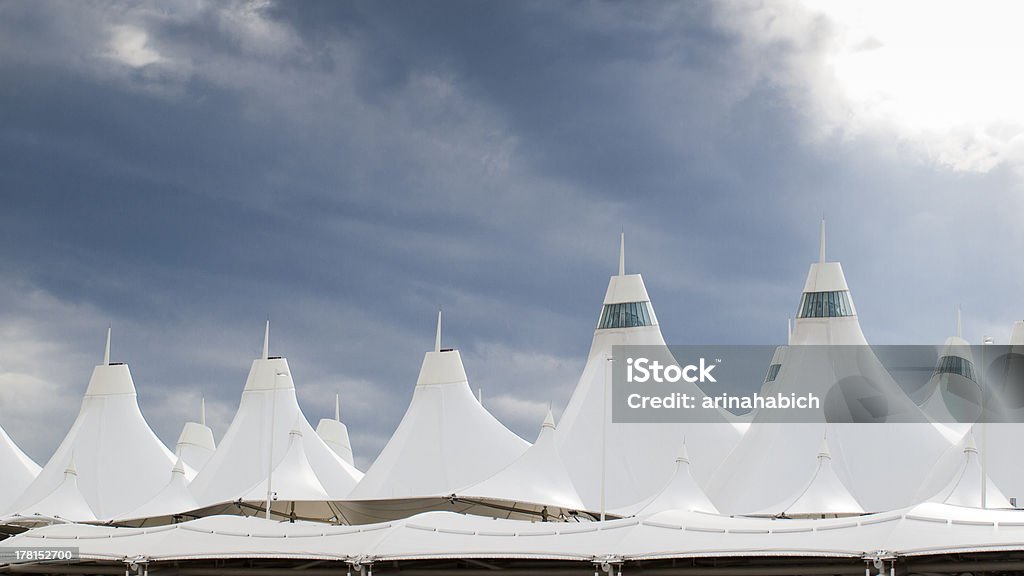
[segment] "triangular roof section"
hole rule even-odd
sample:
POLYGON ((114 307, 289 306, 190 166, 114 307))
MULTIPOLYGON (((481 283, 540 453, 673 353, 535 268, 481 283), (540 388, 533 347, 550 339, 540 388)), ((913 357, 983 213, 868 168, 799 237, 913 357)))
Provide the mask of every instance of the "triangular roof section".
POLYGON ((344 499, 363 475, 339 457, 317 436, 300 409, 289 365, 285 358, 269 356, 269 320, 266 327, 262 357, 253 361, 240 401, 239 408, 214 454, 189 486, 202 506, 237 500, 247 495, 252 487, 265 479, 272 462, 275 468, 285 459, 292 436, 291 432, 297 426, 303 437, 303 448, 310 467, 331 499, 344 499))
POLYGON ((340 419, 340 395, 336 395, 335 410, 335 415, 334 419, 325 418, 320 420, 315 431, 323 440, 337 455, 354 467, 354 457, 350 439, 347 427, 340 419))
POLYGON ((186 422, 176 444, 175 452, 186 465, 196 471, 201 470, 216 451, 216 445, 212 430, 206 424, 205 397, 201 402, 201 414, 199 422, 186 422))
POLYGON ((556 439, 557 432, 553 415, 549 409, 535 443, 510 465, 493 476, 472 486, 456 491, 459 497, 500 499, 516 503, 526 503, 548 505, 551 516, 556 516, 555 509, 560 509, 562 514, 585 509, 583 503, 576 491, 558 450, 556 439))
MULTIPOLYGON (((73 522, 84 522, 98 520, 79 489, 78 482, 78 476, 73 458, 68 464, 63 472, 63 478, 59 485, 51 492, 38 501, 32 508, 31 515, 49 518, 57 518, 73 522)), ((22 516, 29 516, 23 512, 22 516)))
POLYGON ((958 442, 970 430, 972 423, 979 419, 982 405, 982 390, 970 345, 962 336, 961 310, 957 309, 956 335, 947 338, 941 350, 933 373, 926 385, 928 395, 921 404, 922 411, 953 438, 958 442))
POLYGON ((110 333, 109 328, 103 364, 95 367, 76 419, 62 442, 37 477, 12 506, 13 511, 26 515, 37 512, 37 505, 65 481, 65 474, 73 455, 77 470, 77 485, 89 506, 99 520, 108 519, 138 507, 159 491, 166 482, 166 472, 175 463, 175 457, 153 432, 140 411, 136 391, 128 366, 121 363, 110 363, 110 333))
MULTIPOLYGON (((612 423, 610 401, 606 404, 605 394, 610 395, 612 369, 610 360, 614 346, 627 345, 666 346, 641 274, 625 274, 624 236, 620 236, 619 274, 610 278, 585 367, 559 424, 558 447, 578 492, 589 510, 600 510, 602 498, 602 475, 605 483, 604 501, 608 510, 634 504, 638 499, 655 493, 667 483, 674 472, 673 457, 685 437, 702 439, 693 448, 697 464, 692 472, 702 486, 740 438, 741 433, 723 413, 722 422, 648 425, 612 423), (602 437, 606 438, 606 465, 602 471, 602 437)), ((704 393, 695 383, 687 393, 696 398, 704 398, 704 393)))
POLYGON ((969 431, 961 442, 962 458, 959 466, 948 485, 928 501, 951 505, 978 508, 982 508, 982 481, 985 485, 985 508, 1014 508, 1006 496, 987 475, 983 472, 979 458, 979 452, 975 442, 973 431, 969 431))
POLYGON ((115 519, 115 523, 125 523, 130 520, 139 520, 139 522, 131 522, 135 526, 142 526, 147 524, 143 519, 160 519, 179 516, 186 512, 196 509, 199 505, 197 501, 189 489, 186 474, 186 465, 183 458, 179 456, 172 470, 170 479, 161 491, 150 500, 139 507, 115 519))
POLYGON ((782 501, 803 487, 816 470, 815 457, 819 440, 827 433, 832 447, 830 467, 863 507, 869 510, 888 510, 912 504, 928 471, 954 442, 937 429, 897 384, 865 342, 840 263, 825 261, 823 239, 818 262, 811 265, 801 298, 791 340, 770 391, 776 394, 801 396, 812 393, 821 399, 820 411, 804 423, 773 423, 766 414, 755 414, 747 433, 718 469, 707 487, 708 495, 724 513, 741 514, 761 511, 782 501), (887 462, 888 474, 881 474, 863 462, 887 462))
POLYGON ((18 447, 1 426, 0 428, 0 470, 4 470, 0 477, 0 511, 6 510, 23 491, 27 488, 40 472, 41 468, 18 447))
POLYGON ((865 510, 832 469, 832 459, 827 438, 823 438, 817 457, 817 466, 813 475, 802 490, 795 495, 755 515, 763 515, 793 517, 807 517, 826 518, 864 514, 865 510))
POLYGON ((492 476, 520 457, 530 445, 510 431, 481 405, 471 391, 459 350, 441 348, 441 316, 439 312, 435 349, 425 354, 409 407, 391 438, 351 495, 350 499, 380 499, 446 495, 492 476))
POLYGON ((630 506, 615 510, 616 513, 626 516, 630 515, 645 516, 669 510, 679 510, 712 514, 719 514, 718 510, 691 475, 689 453, 684 440, 675 459, 675 471, 668 483, 654 496, 630 506))
POLYGON ((265 501, 268 493, 268 481, 272 500, 287 501, 324 501, 329 499, 327 491, 319 480, 306 455, 301 419, 297 421, 291 431, 288 448, 283 458, 274 468, 270 477, 262 480, 242 497, 242 501, 265 501))

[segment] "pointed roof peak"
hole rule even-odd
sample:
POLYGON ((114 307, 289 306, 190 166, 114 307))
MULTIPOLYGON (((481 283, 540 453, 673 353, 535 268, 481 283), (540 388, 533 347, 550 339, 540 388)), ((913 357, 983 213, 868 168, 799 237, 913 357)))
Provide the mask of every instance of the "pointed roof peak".
POLYGON ((110 324, 108 324, 108 329, 107 331, 105 349, 103 359, 103 366, 110 366, 110 354, 111 336, 112 328, 110 324))
POLYGON ((964 438, 963 443, 963 451, 965 454, 970 453, 978 453, 978 449, 975 441, 972 427, 967 433, 964 438))
POLYGON ((72 454, 68 464, 64 471, 65 478, 72 476, 77 477, 77 472, 74 460, 74 455, 72 454))
POLYGON ((551 409, 549 408, 542 424, 542 428, 548 428, 555 429, 555 421, 551 409))
POLYGON ((831 460, 831 455, 829 447, 827 438, 827 434, 824 434, 822 440, 817 457, 819 460, 826 459, 831 460))
POLYGON ((206 411, 205 396, 201 396, 201 413, 200 424, 206 427, 206 411))
POLYGON ((336 393, 335 404, 335 421, 340 422, 340 393, 336 393))
POLYGON ((689 464, 689 460, 688 451, 686 444, 685 437, 676 456, 675 461, 678 464, 682 463, 689 464))
POLYGON ((265 360, 269 358, 269 341, 270 321, 268 316, 266 321, 264 338, 261 358, 265 360))
POLYGON ((442 315, 442 311, 440 308, 438 311, 436 329, 435 343, 434 352, 441 352, 441 331, 442 315))
POLYGON ((184 476, 185 472, 185 466, 184 461, 180 455, 178 455, 175 463, 172 469, 172 475, 179 475, 184 476))
POLYGON ((625 276, 625 254, 624 235, 624 231, 620 233, 620 242, 619 265, 619 271, 618 276, 625 276))

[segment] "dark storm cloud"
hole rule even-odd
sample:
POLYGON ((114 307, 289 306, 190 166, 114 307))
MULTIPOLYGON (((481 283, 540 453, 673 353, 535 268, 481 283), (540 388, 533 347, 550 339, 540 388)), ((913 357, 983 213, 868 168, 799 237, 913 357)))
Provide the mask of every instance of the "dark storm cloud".
POLYGON ((131 362, 147 417, 169 445, 205 393, 218 434, 227 426, 268 313, 274 321, 273 350, 289 357, 309 419, 329 414, 336 390, 364 467, 390 434, 404 409, 439 306, 446 310, 445 341, 462 348, 471 380, 485 387, 485 402, 525 437, 532 438, 548 401, 563 407, 583 362, 608 275, 615 271, 618 230, 627 230, 627 268, 644 273, 669 342, 779 342, 817 245, 817 217, 830 216, 829 253, 843 259, 869 337, 943 339, 948 323, 933 319, 975 286, 970 275, 985 274, 1008 289, 968 303, 996 319, 1020 315, 1008 292, 1022 277, 979 249, 973 259, 950 237, 975 238, 1000 217, 994 203, 963 200, 962 190, 977 187, 1000 199, 1015 185, 1004 173, 954 177, 941 167, 894 161, 883 142, 839 136, 811 142, 803 135, 814 121, 794 77, 794 61, 813 65, 827 25, 816 23, 801 40, 752 44, 733 23, 738 14, 711 3, 313 2, 268 4, 18 3, 0 4, 0 187, 5 193, 0 223, 6 316, 14 327, 6 342, 47 342, 50 347, 16 348, 59 368, 20 367, 16 376, 63 395, 60 416, 42 398, 19 412, 0 407, 4 428, 43 461, 69 423, 108 322, 115 324, 115 357, 131 362), (59 430, 24 434, 45 417, 62 422, 59 430), (963 264, 962 274, 933 273, 949 257, 963 264), (894 286, 923 286, 917 293, 888 298, 894 286))

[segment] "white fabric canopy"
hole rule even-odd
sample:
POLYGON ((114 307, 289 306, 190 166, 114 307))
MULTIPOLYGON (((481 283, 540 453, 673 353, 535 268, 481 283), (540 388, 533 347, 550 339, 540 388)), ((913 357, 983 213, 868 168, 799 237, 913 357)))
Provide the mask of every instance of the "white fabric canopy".
POLYGON ((62 442, 38 476, 10 508, 12 512, 30 515, 40 511, 35 507, 65 481, 65 472, 73 458, 77 474, 77 485, 93 513, 100 519, 108 519, 138 507, 158 492, 167 481, 167 472, 175 464, 175 458, 149 427, 139 408, 135 388, 128 366, 124 364, 106 364, 95 367, 78 416, 62 442))
POLYGON ((458 350, 440 350, 440 336, 434 350, 425 355, 409 407, 389 441, 351 494, 350 499, 367 500, 447 495, 488 478, 509 465, 525 452, 530 445, 510 431, 489 413, 472 394, 458 350))
POLYGON ((767 508, 756 515, 799 517, 834 517, 864 514, 864 510, 840 479, 836 475, 831 466, 832 461, 827 439, 823 439, 817 458, 817 467, 806 485, 794 495, 775 505, 767 508))
MULTIPOLYGON (((609 509, 627 506, 660 490, 670 479, 674 470, 673 459, 684 438, 690 438, 694 460, 693 473, 699 484, 705 485, 712 473, 737 443, 741 434, 724 413, 719 423, 687 423, 650 425, 611 423, 610 399, 606 411, 605 396, 611 396, 611 358, 613 346, 626 345, 664 346, 665 342, 653 313, 653 308, 641 275, 620 275, 611 277, 603 304, 607 306, 621 303, 638 302, 647 303, 653 321, 651 325, 620 328, 599 328, 595 330, 586 365, 561 419, 557 445, 572 476, 573 482, 585 505, 592 510, 600 509, 602 475, 606 478, 605 503, 609 509), (606 426, 606 468, 601 470, 602 426, 606 426)), ((687 394, 700 400, 706 394, 693 383, 687 394)))
MULTIPOLYGON (((305 460, 297 474, 313 473, 317 481, 330 499, 341 499, 346 497, 362 476, 360 472, 336 455, 313 430, 300 409, 288 363, 284 358, 254 359, 236 414, 213 456, 191 484, 190 489, 202 506, 234 501, 248 496, 257 484, 265 482, 272 458, 275 473, 285 478, 290 476, 289 465, 299 461, 290 459, 281 467, 289 452, 293 429, 301 434, 301 448, 305 460)), ((288 493, 283 483, 277 497, 283 500, 299 499, 288 493)))
POLYGON ((674 474, 666 485, 652 497, 641 501, 635 504, 612 511, 618 515, 629 516, 635 515, 646 516, 669 510, 679 510, 718 514, 719 512, 690 474, 690 464, 687 446, 684 442, 675 460, 676 466, 674 474))
POLYGON ((0 470, 4 470, 0 477, 0 512, 7 510, 18 496, 24 491, 40 472, 40 467, 21 450, 8 435, 4 429, 0 426, 0 470))

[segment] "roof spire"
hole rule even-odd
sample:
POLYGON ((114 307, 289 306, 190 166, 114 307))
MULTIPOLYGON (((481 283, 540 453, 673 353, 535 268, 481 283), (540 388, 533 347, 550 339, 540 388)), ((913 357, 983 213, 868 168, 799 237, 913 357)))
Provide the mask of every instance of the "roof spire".
POLYGON ((831 460, 831 456, 828 444, 827 437, 827 431, 823 436, 821 445, 817 456, 818 460, 827 459, 831 460))
POLYGON ((201 399, 201 419, 200 423, 204 426, 206 426, 206 410, 205 399, 204 395, 201 399))
POLYGON ((684 463, 689 464, 688 449, 687 451, 685 436, 675 459, 675 463, 684 463))
POLYGON ((792 318, 787 318, 787 345, 789 345, 792 341, 792 318))
POLYGON ((262 359, 265 360, 269 358, 269 331, 270 323, 269 318, 266 321, 264 339, 262 353, 262 359))
POLYGON ((959 304, 957 308, 956 321, 956 334, 958 338, 962 338, 962 328, 961 309, 959 304))
POLYGON ((110 355, 111 333, 111 327, 108 323, 108 328, 105 348, 103 360, 103 365, 108 366, 110 363, 110 355))
POLYGON ((619 276, 625 275, 625 257, 624 236, 624 232, 620 232, 620 243, 619 266, 619 276))
POLYGON ((819 259, 819 263, 825 263, 826 259, 825 243, 826 235, 826 223, 824 215, 821 220, 820 238, 819 259))
POLYGON ((435 345, 435 352, 441 352, 441 326, 442 312, 439 308, 438 314, 436 330, 435 345))
POLYGON ((551 409, 549 408, 542 424, 542 428, 546 427, 548 428, 555 429, 555 421, 551 409))
POLYGON ((335 412, 335 420, 339 422, 340 422, 340 394, 336 393, 335 412))

